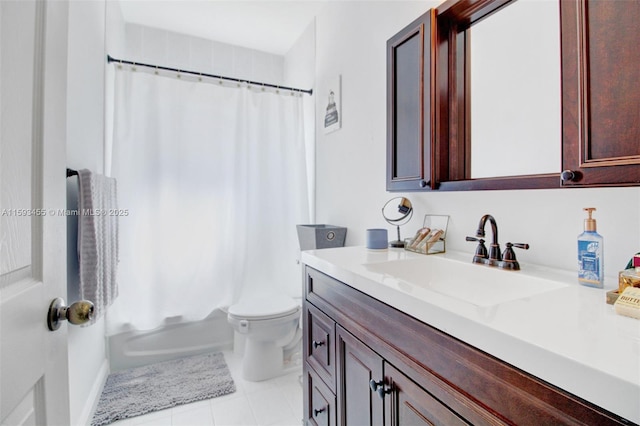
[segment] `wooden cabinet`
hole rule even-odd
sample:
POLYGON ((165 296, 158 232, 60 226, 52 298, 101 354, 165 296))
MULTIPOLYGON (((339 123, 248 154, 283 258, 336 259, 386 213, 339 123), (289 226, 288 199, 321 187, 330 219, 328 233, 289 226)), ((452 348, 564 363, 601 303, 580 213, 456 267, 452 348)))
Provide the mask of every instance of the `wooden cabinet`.
POLYGON ((336 400, 334 392, 320 379, 313 369, 306 368, 303 376, 304 394, 303 400, 305 409, 304 414, 306 424, 316 426, 336 426, 336 400))
POLYGON ((636 25, 640 18, 640 2, 620 2, 601 0, 565 0, 560 2, 562 23, 562 33, 563 169, 572 172, 563 181, 563 186, 626 185, 640 185, 640 49, 640 34, 636 25))
POLYGON ((383 375, 382 358, 376 353, 341 327, 338 327, 337 338, 338 395, 339 425, 383 425, 383 401, 371 387, 371 381, 382 381, 383 375))
POLYGON ((620 418, 497 359, 312 268, 305 267, 305 293, 303 326, 305 359, 304 368, 305 387, 304 404, 305 421, 307 425, 444 425, 472 424, 477 425, 499 425, 503 424, 534 425, 596 424, 600 425, 629 424, 620 418), (327 339, 322 354, 313 355, 313 339, 327 339))
POLYGON ((305 363, 303 379, 304 383, 304 420, 306 425, 321 426, 335 426, 337 420, 336 399, 335 395, 336 385, 335 375, 337 370, 335 364, 335 322, 329 317, 311 304, 305 303, 303 307, 303 356, 305 363))
MULTIPOLYGON (((486 26, 491 15, 511 6, 516 0, 447 0, 406 27, 387 42, 387 151, 386 190, 391 191, 410 191, 434 189, 446 191, 500 189, 531 189, 588 186, 640 186, 640 48, 640 34, 636 25, 640 18, 640 2, 601 0, 559 0, 561 45, 562 112, 561 171, 539 174, 473 178, 471 172, 471 74, 471 34, 474 23, 483 22, 486 26)), ((497 155, 495 161, 506 161, 497 155)))
POLYGON ((385 360, 373 350, 338 325, 337 338, 337 348, 338 386, 340 398, 338 399, 339 425, 386 425, 401 426, 442 425, 450 426, 467 424, 454 413, 385 360))
POLYGON ((386 386, 394 391, 385 398, 385 425, 404 426, 439 425, 447 426, 464 425, 469 424, 448 408, 390 364, 385 363, 384 368, 386 386))
POLYGON ((310 305, 305 305, 303 308, 304 322, 306 325, 304 329, 304 339, 303 356, 307 363, 315 370, 317 375, 324 381, 333 392, 335 392, 335 374, 336 370, 334 358, 335 356, 335 322, 321 311, 310 305))
POLYGON ((435 27, 435 10, 430 10, 402 30, 387 42, 387 191, 409 191, 429 188, 433 185, 432 171, 434 120, 434 100, 432 96, 433 66, 434 65, 432 44, 435 27))

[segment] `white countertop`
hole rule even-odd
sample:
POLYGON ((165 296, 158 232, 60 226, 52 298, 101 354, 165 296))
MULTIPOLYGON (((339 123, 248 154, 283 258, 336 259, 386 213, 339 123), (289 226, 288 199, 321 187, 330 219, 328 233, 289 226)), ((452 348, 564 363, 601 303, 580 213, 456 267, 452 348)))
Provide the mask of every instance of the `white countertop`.
MULTIPOLYGON (((606 292, 618 284, 606 282, 604 290, 580 286, 575 273, 526 264, 521 265, 522 271, 499 271, 508 274, 529 275, 565 283, 565 287, 520 299, 504 301, 491 306, 471 303, 403 281, 379 272, 371 264, 396 260, 423 259, 428 257, 400 249, 370 250, 363 247, 338 248, 306 251, 302 253, 302 262, 434 327, 554 385, 640 425, 640 320, 616 315, 611 305, 606 304, 606 292)), ((473 255, 449 252, 444 254, 433 255, 470 263, 473 255)), ((482 265, 473 265, 479 268, 488 268, 482 265)))

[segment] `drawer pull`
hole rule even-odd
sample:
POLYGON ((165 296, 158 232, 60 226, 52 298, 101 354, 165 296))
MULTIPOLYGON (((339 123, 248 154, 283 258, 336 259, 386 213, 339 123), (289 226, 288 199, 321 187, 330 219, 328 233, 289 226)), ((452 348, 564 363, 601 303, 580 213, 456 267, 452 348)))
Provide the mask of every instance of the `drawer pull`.
POLYGON ((315 341, 315 339, 312 343, 313 347, 316 348, 317 348, 324 345, 326 343, 323 341, 315 341))
POLYGON ((325 411, 326 411, 326 407, 324 407, 320 409, 313 409, 313 417, 317 417, 317 416, 325 411))

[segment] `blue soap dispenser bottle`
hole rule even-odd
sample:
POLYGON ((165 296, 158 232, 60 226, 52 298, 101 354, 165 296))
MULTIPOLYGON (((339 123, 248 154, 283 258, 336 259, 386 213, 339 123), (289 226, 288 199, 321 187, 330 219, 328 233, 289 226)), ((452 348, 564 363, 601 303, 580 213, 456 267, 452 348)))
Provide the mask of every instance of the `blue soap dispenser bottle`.
POLYGON ((588 213, 588 218, 584 220, 584 232, 578 236, 577 240, 578 248, 578 280, 580 284, 587 286, 602 288, 604 283, 603 262, 603 237, 596 232, 596 220, 592 218, 592 212, 596 210, 595 208, 584 208, 588 213))

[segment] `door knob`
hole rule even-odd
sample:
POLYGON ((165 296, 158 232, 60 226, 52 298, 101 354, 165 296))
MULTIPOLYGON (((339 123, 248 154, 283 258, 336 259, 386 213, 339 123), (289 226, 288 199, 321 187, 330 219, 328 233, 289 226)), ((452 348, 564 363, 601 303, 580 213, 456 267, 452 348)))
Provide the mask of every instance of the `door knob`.
POLYGON ((83 300, 74 303, 67 307, 63 299, 61 298, 56 298, 51 302, 47 317, 47 323, 49 330, 54 331, 60 327, 62 321, 67 320, 72 324, 79 325, 89 322, 93 317, 95 309, 93 303, 89 301, 83 300))
POLYGON ((567 182, 578 181, 579 179, 579 173, 571 170, 565 170, 561 173, 560 177, 562 182, 567 182))

